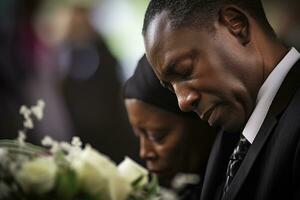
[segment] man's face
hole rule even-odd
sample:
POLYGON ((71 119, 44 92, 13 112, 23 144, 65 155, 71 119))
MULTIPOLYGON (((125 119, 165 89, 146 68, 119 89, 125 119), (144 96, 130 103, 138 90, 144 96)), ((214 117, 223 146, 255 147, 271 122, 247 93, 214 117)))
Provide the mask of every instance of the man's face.
POLYGON ((253 109, 258 90, 263 78, 263 74, 257 54, 252 47, 248 47, 242 45, 235 36, 230 33, 226 27, 216 22, 214 32, 210 32, 205 29, 186 27, 175 29, 171 27, 166 11, 156 16, 150 24, 144 38, 147 58, 153 67, 156 74, 163 84, 177 95, 180 108, 184 111, 195 111, 204 121, 208 121, 210 125, 214 126, 221 127, 228 131, 241 131, 248 119, 253 109))

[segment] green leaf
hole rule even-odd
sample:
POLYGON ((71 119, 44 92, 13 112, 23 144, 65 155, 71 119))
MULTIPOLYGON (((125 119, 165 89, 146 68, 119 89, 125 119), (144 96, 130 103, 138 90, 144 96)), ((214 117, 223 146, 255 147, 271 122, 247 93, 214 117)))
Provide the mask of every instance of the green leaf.
POLYGON ((143 180, 144 176, 145 175, 143 175, 139 176, 136 180, 134 180, 131 184, 133 188, 138 188, 140 182, 143 180))
MULTIPOLYGON (((143 186, 144 187, 136 187, 134 188, 134 192, 129 196, 128 200, 150 200, 154 197, 157 197, 159 193, 158 192, 159 187, 158 184, 158 180, 156 176, 152 176, 151 179, 151 180, 148 184, 143 186)), ((135 181, 139 181, 138 179, 135 181)), ((135 182, 134 182, 135 184, 137 183, 135 182)))
POLYGON ((65 200, 71 199, 78 193, 79 187, 78 179, 76 174, 72 169, 66 168, 62 168, 58 173, 57 181, 56 186, 56 192, 60 199, 67 199, 65 200))

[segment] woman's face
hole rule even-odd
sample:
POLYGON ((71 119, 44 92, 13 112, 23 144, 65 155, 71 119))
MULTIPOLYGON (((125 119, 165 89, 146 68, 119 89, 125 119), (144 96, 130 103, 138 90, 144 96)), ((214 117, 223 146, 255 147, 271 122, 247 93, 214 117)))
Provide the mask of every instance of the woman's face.
POLYGON ((147 168, 158 176, 160 184, 168 186, 169 182, 177 172, 188 173, 196 173, 201 171, 201 169, 205 164, 214 135, 210 127, 197 119, 191 119, 163 110, 159 108, 135 99, 126 99, 125 102, 130 122, 136 135, 139 139, 140 145, 140 156, 146 163, 147 168))

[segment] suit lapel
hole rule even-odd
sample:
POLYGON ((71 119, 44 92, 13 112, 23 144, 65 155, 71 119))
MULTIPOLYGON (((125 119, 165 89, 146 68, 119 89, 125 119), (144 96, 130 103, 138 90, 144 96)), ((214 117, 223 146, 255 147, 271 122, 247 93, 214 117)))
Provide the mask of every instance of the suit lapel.
POLYGON ((239 134, 227 133, 223 131, 220 131, 217 136, 216 138, 210 154, 208 162, 204 179, 203 187, 201 195, 201 199, 206 200, 213 200, 216 195, 216 188, 218 188, 223 180, 225 175, 226 168, 228 161, 228 159, 233 150, 233 149, 237 142, 239 137, 239 134))
POLYGON ((295 93, 300 87, 300 59, 289 72, 286 77, 276 95, 272 103, 265 119, 258 133, 256 138, 250 148, 245 158, 235 176, 228 190, 224 196, 223 200, 230 200, 234 199, 237 195, 240 189, 247 177, 255 161, 267 139, 273 131, 272 131, 277 123, 277 117, 285 110, 295 93))

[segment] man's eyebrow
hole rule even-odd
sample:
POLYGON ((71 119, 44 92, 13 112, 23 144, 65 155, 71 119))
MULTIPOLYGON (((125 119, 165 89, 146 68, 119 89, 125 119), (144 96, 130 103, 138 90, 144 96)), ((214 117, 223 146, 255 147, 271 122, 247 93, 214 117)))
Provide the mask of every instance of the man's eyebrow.
POLYGON ((168 60, 167 61, 165 65, 165 66, 162 67, 162 71, 164 75, 169 75, 173 73, 174 71, 174 69, 177 63, 184 57, 185 57, 185 55, 181 55, 181 56, 175 59, 171 58, 168 60))
POLYGON ((186 52, 181 55, 177 58, 175 59, 171 58, 167 60, 166 64, 162 67, 162 71, 164 75, 168 75, 174 73, 174 69, 177 63, 186 58, 189 57, 193 56, 194 52, 195 51, 190 51, 186 52))

